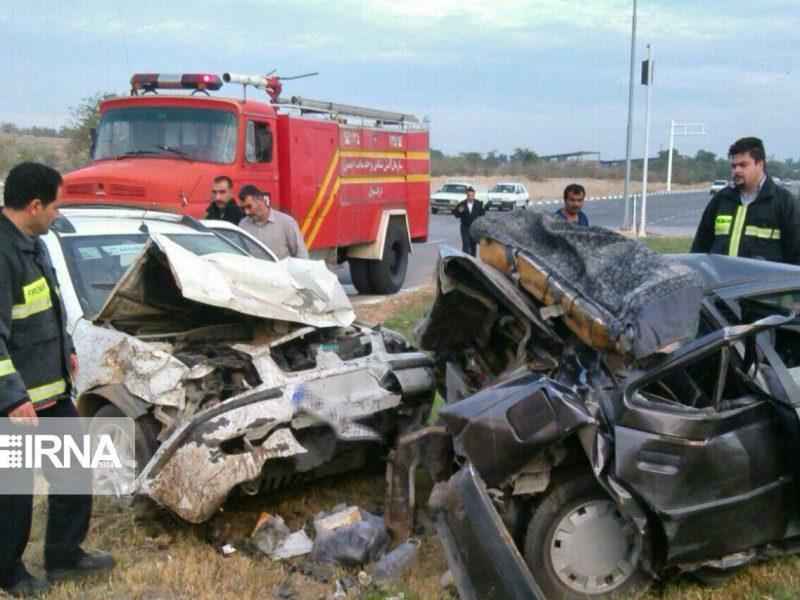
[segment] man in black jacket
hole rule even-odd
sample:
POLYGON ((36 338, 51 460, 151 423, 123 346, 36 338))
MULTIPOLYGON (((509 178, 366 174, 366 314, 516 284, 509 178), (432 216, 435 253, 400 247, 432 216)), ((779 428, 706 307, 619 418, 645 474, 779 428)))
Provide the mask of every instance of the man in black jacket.
MULTIPOLYGON (((79 368, 72 340, 66 330, 66 314, 55 272, 40 236, 46 234, 54 221, 59 217, 58 200, 62 180, 58 172, 44 165, 33 163, 22 163, 11 170, 6 180, 3 210, 0 217, 0 416, 19 426, 36 426, 39 417, 79 417, 70 397, 71 377, 79 368)), ((51 481, 45 542, 45 567, 50 581, 82 576, 106 570, 114 566, 114 559, 108 554, 87 554, 80 547, 88 531, 92 501, 89 495, 61 495, 54 493, 51 481)), ((27 597, 49 590, 49 585, 32 577, 25 568, 22 557, 29 538, 32 514, 32 496, 22 495, 0 495, 0 588, 13 596, 27 597)), ((44 469, 49 482, 52 475, 44 469)))
POLYGON ((466 199, 460 202, 453 211, 454 216, 460 220, 460 231, 462 242, 462 251, 473 256, 476 255, 477 244, 470 234, 470 227, 473 222, 485 214, 485 210, 481 201, 475 199, 475 191, 472 187, 468 187, 466 191, 466 199))
POLYGON ((232 180, 228 177, 223 175, 214 179, 211 192, 212 196, 212 201, 207 209, 205 218, 213 220, 224 220, 232 223, 237 226, 245 215, 242 209, 238 206, 233 193, 233 185, 232 180))
POLYGON ((766 173, 765 150, 761 139, 747 136, 737 141, 730 147, 729 152, 734 187, 727 187, 714 195, 704 212, 691 248, 691 252, 720 254, 795 264, 800 264, 800 205, 795 197, 785 189, 776 185, 771 177, 766 173))

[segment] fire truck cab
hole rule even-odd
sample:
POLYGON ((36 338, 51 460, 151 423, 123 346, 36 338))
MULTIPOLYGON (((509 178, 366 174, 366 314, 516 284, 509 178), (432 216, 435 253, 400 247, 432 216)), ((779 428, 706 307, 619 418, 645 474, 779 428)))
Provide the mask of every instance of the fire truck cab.
POLYGON ((279 78, 248 77, 225 74, 225 80, 245 84, 244 99, 209 96, 223 84, 217 75, 170 76, 146 74, 132 77, 132 96, 107 100, 100 105, 100 120, 92 150, 92 165, 66 175, 63 190, 64 204, 123 204, 185 213, 197 218, 205 216, 213 179, 224 174, 234 182, 234 194, 245 184, 254 184, 268 196, 271 206, 296 218, 312 258, 322 258, 333 264, 349 262, 353 283, 360 293, 394 293, 402 286, 413 241, 427 241, 430 171, 428 130, 415 116, 299 98, 281 99, 279 78), (248 85, 268 91, 269 101, 246 99, 248 85), (192 90, 192 95, 162 92, 166 90, 192 90))

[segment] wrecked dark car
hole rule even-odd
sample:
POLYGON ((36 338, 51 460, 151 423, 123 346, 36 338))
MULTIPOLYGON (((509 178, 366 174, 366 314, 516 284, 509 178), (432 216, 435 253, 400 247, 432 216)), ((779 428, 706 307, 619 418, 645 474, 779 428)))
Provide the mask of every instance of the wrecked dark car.
POLYGON ((390 460, 387 522, 397 536, 405 535, 414 520, 414 469, 422 467, 435 482, 429 505, 462 598, 578 598, 622 595, 644 587, 655 577, 672 572, 689 572, 703 581, 716 582, 754 560, 797 551, 800 542, 799 443, 800 322, 794 312, 800 298, 800 267, 714 255, 659 255, 639 243, 598 228, 581 228, 522 210, 519 214, 479 220, 472 229, 480 238, 480 260, 443 247, 438 267, 437 298, 416 333, 419 344, 433 353, 437 388, 446 402, 436 425, 404 436, 390 460))

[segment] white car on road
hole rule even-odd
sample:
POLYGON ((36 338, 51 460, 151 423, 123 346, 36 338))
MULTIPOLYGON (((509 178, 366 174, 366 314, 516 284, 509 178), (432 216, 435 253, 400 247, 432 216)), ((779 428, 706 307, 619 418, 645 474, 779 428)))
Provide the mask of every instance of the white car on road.
POLYGON ((524 208, 528 206, 530 198, 528 191, 522 183, 507 182, 505 183, 497 183, 490 189, 485 207, 488 210, 494 208, 501 210, 512 210, 515 208, 524 208))
POLYGON ((477 189, 474 184, 464 181, 458 182, 449 182, 444 184, 441 189, 431 196, 430 200, 431 212, 436 215, 440 210, 445 211, 452 211, 456 207, 458 203, 466 199, 467 188, 471 187, 476 190, 476 199, 482 200, 486 201, 486 193, 477 193, 477 189))
MULTIPOLYGON (((79 413, 85 417, 129 417, 135 421, 135 490, 190 522, 203 522, 213 515, 234 488, 250 494, 291 481, 358 467, 393 444, 398 434, 426 419, 433 401, 433 365, 428 356, 415 350, 396 332, 360 324, 338 279, 319 261, 289 258, 275 262, 254 258, 237 245, 189 217, 129 208, 65 208, 49 233, 42 238, 55 267, 68 324, 81 364, 75 378, 74 394, 79 413)), ((134 460, 123 461, 132 470, 134 460)))
POLYGON ((713 195, 722 190, 726 188, 729 184, 727 180, 715 180, 711 185, 709 189, 710 195, 713 195))

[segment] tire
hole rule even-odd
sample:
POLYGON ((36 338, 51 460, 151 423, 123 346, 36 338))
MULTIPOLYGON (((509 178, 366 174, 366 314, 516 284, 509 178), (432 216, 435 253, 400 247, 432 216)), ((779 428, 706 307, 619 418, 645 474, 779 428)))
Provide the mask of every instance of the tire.
POLYGON ((393 294, 400 290, 404 281, 408 264, 408 239, 405 224, 397 219, 390 219, 386 235, 383 251, 383 259, 369 261, 369 273, 372 286, 372 292, 376 294, 393 294))
POLYGON ((371 294, 373 288, 369 271, 369 266, 370 260, 350 258, 348 262, 349 262, 350 273, 352 282, 357 291, 361 294, 371 294))
POLYGON ((592 476, 582 474, 556 485, 534 511, 528 524, 524 547, 525 560, 547 598, 574 599, 624 597, 649 585, 651 578, 642 567, 643 539, 633 523, 623 517, 613 502, 592 476))
POLYGON ((438 209, 436 208, 432 208, 431 210, 432 214, 436 215, 437 213, 438 215, 438 209))
MULTIPOLYGON (((156 424, 149 414, 139 418, 134 421, 134 426, 136 462, 136 474, 138 475, 152 457, 158 446, 156 424)), ((123 418, 127 416, 116 406, 109 403, 101 407, 93 416, 93 423, 95 418, 123 418)))

